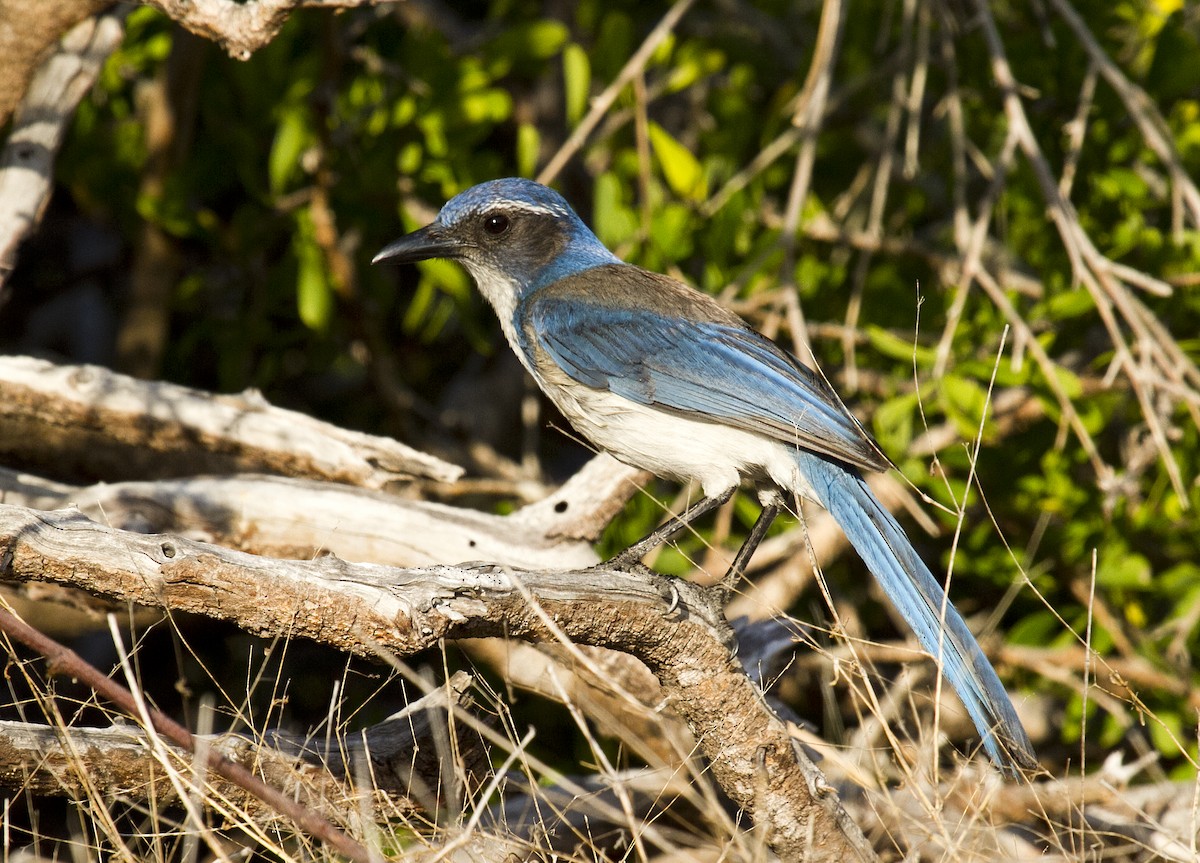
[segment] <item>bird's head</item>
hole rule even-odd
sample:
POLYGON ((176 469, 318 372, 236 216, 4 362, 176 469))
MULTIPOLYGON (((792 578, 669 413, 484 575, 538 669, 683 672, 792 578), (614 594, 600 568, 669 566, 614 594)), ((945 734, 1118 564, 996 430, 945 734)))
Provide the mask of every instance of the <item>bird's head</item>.
POLYGON ((557 279, 591 267, 617 260, 584 224, 560 194, 547 187, 527 179, 509 178, 482 183, 462 192, 446 203, 432 223, 393 242, 377 254, 372 263, 387 261, 401 263, 441 257, 459 261, 471 273, 487 298, 496 305, 498 300, 513 298, 496 295, 510 292, 515 298, 557 279))

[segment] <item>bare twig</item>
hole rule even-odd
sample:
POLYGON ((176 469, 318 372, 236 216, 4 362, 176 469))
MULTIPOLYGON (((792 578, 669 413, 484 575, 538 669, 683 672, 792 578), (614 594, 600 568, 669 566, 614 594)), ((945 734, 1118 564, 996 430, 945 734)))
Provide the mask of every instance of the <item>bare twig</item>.
MULTIPOLYGON (((1186 507, 1188 498, 1180 467, 1169 445, 1156 400, 1156 382, 1160 377, 1191 390, 1200 387, 1200 370, 1160 322, 1127 288, 1119 272, 1095 247, 1069 201, 1065 200, 1027 117, 1016 79, 1008 62, 1004 45, 986 0, 975 0, 974 6, 990 52, 993 77, 999 87, 1009 125, 1032 169, 1077 277, 1092 296, 1097 311, 1109 335, 1115 352, 1113 372, 1126 375, 1138 400, 1144 420, 1182 506, 1186 507), (1137 346, 1131 345, 1122 326, 1130 329, 1137 346)), ((1200 426, 1200 411, 1187 404, 1194 421, 1200 426)), ((1109 483, 1109 477, 1101 476, 1102 485, 1109 483)))
POLYGON ((785 275, 783 288, 778 295, 784 307, 797 356, 812 366, 815 362, 797 290, 793 282, 795 246, 802 208, 808 196, 816 150, 817 137, 822 126, 843 24, 843 0, 824 0, 814 53, 805 82, 792 118, 792 125, 799 130, 799 144, 785 211, 780 239, 784 250, 782 271, 785 275))
POLYGON ((671 7, 622 68, 615 79, 599 96, 594 99, 588 112, 568 138, 538 175, 539 182, 547 183, 552 182, 584 143, 593 130, 613 104, 623 89, 644 71, 646 65, 658 47, 671 33, 682 17, 693 4, 695 0, 676 0, 671 7))
MULTIPOLYGON (((901 31, 899 53, 902 62, 892 76, 891 96, 884 131, 875 154, 870 200, 864 233, 875 240, 882 235, 884 217, 893 174, 893 165, 897 155, 897 145, 904 113, 908 108, 908 61, 913 53, 913 31, 916 24, 917 6, 916 0, 905 0, 902 5, 901 31)), ((864 250, 858 257, 851 279, 851 290, 847 303, 844 324, 848 333, 857 329, 863 301, 863 293, 872 258, 871 250, 864 250)), ((858 389, 857 352, 854 339, 844 338, 842 345, 845 355, 846 386, 852 392, 858 389)), ((917 86, 918 69, 912 69, 913 87, 917 86)))
MULTIPOLYGON (((1200 192, 1191 174, 1183 164, 1175 148, 1171 132, 1152 99, 1125 75, 1101 47, 1069 0, 1050 0, 1050 4, 1059 14, 1075 34, 1094 66, 1122 100, 1148 145, 1164 164, 1194 228, 1200 228, 1200 192)), ((1177 218, 1174 232, 1181 235, 1183 227, 1177 218)))

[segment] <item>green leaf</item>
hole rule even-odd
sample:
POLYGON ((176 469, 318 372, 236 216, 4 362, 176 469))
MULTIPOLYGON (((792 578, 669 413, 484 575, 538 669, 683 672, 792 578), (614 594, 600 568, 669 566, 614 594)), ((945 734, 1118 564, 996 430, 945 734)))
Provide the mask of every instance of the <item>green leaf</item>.
POLYGON ((268 159, 268 169, 269 187, 273 194, 281 194, 287 187, 292 179, 299 174, 299 164, 301 155, 312 144, 312 136, 307 109, 302 105, 294 105, 282 110, 279 123, 268 159))
POLYGON ((1189 721, 1187 730, 1185 732, 1183 722, 1179 714, 1173 711, 1158 709, 1146 724, 1153 744, 1156 750, 1167 755, 1173 755, 1179 752, 1181 748, 1180 744, 1195 734, 1195 725, 1193 721, 1189 721))
POLYGON ((635 234, 638 224, 636 216, 632 210, 621 203, 621 180, 614 172, 606 172, 596 179, 594 192, 593 227, 600 240, 610 248, 620 245, 635 234))
POLYGON ((563 67, 565 108, 568 125, 576 126, 582 118, 587 107, 591 81, 590 62, 584 49, 576 43, 569 43, 563 51, 563 67))
POLYGON ((1046 305, 1046 312, 1049 317, 1056 319, 1069 319, 1093 312, 1095 308, 1095 301, 1087 291, 1080 289, 1074 289, 1051 296, 1046 305))
POLYGON ((675 139, 658 124, 650 122, 648 128, 650 141, 657 156, 665 178, 670 188, 676 195, 698 202, 707 198, 707 184, 701 164, 690 151, 675 139))
POLYGON ((420 262, 418 266, 422 273, 442 292, 463 302, 469 299, 471 291, 471 283, 464 269, 458 264, 452 261, 443 259, 433 259, 420 262))
POLYGON ((302 210, 297 212, 296 221, 297 229, 293 237, 293 248, 298 264, 296 291, 298 313, 302 322, 311 330, 323 330, 328 325, 333 307, 333 289, 327 273, 323 254, 315 241, 315 231, 309 210, 302 210))
POLYGON ((415 174, 422 164, 424 152, 419 142, 410 141, 399 149, 396 160, 397 169, 400 176, 407 176, 415 174))
POLYGON ((615 10, 606 12, 600 26, 599 31, 592 44, 593 51, 592 62, 597 79, 607 81, 616 77, 625 59, 629 57, 636 47, 633 24, 627 13, 615 10))
POLYGON ((511 96, 505 91, 495 88, 475 91, 462 95, 458 108, 469 125, 492 124, 506 120, 510 116, 512 108, 511 96))
POLYGON ((1123 548, 1109 546, 1098 554, 1096 577, 1097 584, 1106 588, 1146 588, 1152 585, 1152 569, 1145 557, 1123 548))
POLYGON ((1060 365, 1052 366, 1053 372, 1067 397, 1073 400, 1080 398, 1083 394, 1083 384, 1079 377, 1072 371, 1060 365))
POLYGON ((911 340, 900 338, 889 331, 876 325, 869 325, 865 330, 868 341, 875 350, 887 357, 907 363, 911 363, 915 352, 917 365, 922 368, 932 367, 936 358, 936 350, 929 348, 925 348, 914 344, 911 340))
POLYGON ((897 454, 905 453, 914 436, 916 425, 916 411, 919 399, 917 393, 911 392, 886 400, 875 409, 872 418, 872 429, 876 438, 885 452, 897 454))
POLYGON ((938 402, 950 420, 954 421, 960 434, 967 438, 972 437, 977 433, 986 403, 986 390, 976 381, 952 373, 944 375, 937 388, 938 402))
MULTIPOLYGON (((562 22, 547 19, 512 26, 500 33, 489 46, 489 52, 495 56, 511 62, 521 63, 531 60, 547 60, 558 52, 569 37, 569 30, 562 22)), ((506 71, 502 66, 491 71, 502 74, 506 71)))
POLYGON ((521 123, 517 128, 516 151, 517 174, 521 176, 530 177, 536 173, 539 158, 541 141, 539 132, 535 126, 529 123, 521 123))
POLYGON ((651 218, 650 237, 665 261, 675 262, 690 257, 693 250, 691 223, 691 212, 685 207, 679 204, 669 204, 656 209, 651 218))

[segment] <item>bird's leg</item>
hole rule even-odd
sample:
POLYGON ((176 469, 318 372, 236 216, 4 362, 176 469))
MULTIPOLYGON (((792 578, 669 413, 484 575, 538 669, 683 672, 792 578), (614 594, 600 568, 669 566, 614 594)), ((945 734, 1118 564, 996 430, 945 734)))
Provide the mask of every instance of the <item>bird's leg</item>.
POLYGON ((758 546, 761 542, 771 525, 783 508, 782 504, 777 501, 764 504, 760 513, 750 532, 740 548, 733 562, 721 582, 721 588, 727 592, 732 591, 739 578, 744 572, 758 546))
POLYGON ((603 565, 609 568, 625 569, 640 561, 648 552, 671 539, 697 519, 728 501, 736 489, 732 488, 717 497, 705 498, 694 504, 678 516, 673 517, 638 542, 613 557, 603 565))

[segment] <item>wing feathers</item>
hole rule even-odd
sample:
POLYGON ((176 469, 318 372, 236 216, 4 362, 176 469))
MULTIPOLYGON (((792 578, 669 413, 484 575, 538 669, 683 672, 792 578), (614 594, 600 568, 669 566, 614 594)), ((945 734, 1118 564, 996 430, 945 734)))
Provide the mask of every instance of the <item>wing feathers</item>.
POLYGON ((826 384, 810 370, 707 297, 679 283, 627 265, 599 267, 543 288, 530 297, 519 312, 529 336, 567 375, 586 386, 607 390, 637 403, 696 418, 720 422, 820 453, 868 470, 885 470, 890 464, 826 384), (580 281, 593 283, 591 293, 582 291, 580 281))

